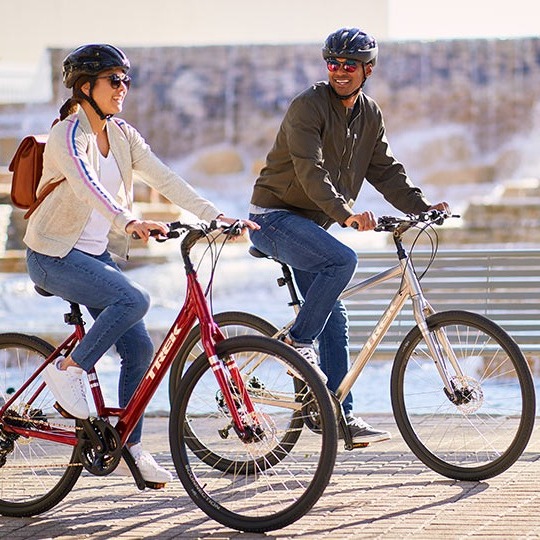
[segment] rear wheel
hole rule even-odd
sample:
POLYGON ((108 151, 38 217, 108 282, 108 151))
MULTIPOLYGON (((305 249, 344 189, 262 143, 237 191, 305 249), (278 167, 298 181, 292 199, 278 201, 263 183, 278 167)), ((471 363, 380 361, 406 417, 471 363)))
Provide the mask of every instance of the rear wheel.
MULTIPOLYGON (((28 436, 14 433, 10 428, 23 427, 43 433, 60 436, 66 430, 72 435, 75 431, 75 421, 65 419, 52 407, 56 400, 45 386, 40 390, 44 380, 39 375, 0 416, 0 514, 19 517, 35 515, 49 510, 61 501, 70 491, 80 475, 82 467, 76 460, 77 452, 75 447, 48 439, 32 436, 31 430, 28 436)), ((54 350, 50 344, 36 337, 19 334, 1 334, 0 339, 0 411, 35 371, 54 350)))
MULTIPOLYGON (((257 336, 244 336, 225 340, 218 344, 217 352, 221 361, 232 356, 241 370, 246 388, 255 406, 255 417, 262 432, 247 443, 236 432, 219 386, 208 360, 204 353, 193 363, 181 380, 171 412, 170 435, 173 458, 179 478, 194 501, 204 512, 224 525, 244 531, 263 532, 283 527, 302 517, 319 499, 330 479, 337 451, 337 427, 330 396, 325 386, 313 369, 290 347, 276 340, 257 336), (319 429, 312 430, 314 423, 319 429)), ((237 390, 234 394, 240 411, 244 405, 237 390)))

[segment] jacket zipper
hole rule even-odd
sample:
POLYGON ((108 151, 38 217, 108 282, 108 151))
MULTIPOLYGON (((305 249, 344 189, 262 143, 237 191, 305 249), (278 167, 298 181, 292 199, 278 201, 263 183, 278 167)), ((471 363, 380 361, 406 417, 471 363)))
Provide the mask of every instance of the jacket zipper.
POLYGON ((347 165, 347 169, 350 169, 350 167, 353 155, 355 144, 357 139, 357 135, 355 132, 353 135, 353 139, 350 152, 349 159, 347 165))
MULTIPOLYGON (((341 180, 340 179, 342 170, 341 169, 341 162, 342 162, 346 152, 347 148, 347 142, 349 139, 351 134, 349 126, 347 126, 346 133, 346 142, 342 151, 341 157, 340 160, 340 168, 339 166, 337 181, 341 180)), ((350 157, 349 159, 349 165, 350 163, 350 157)))
MULTIPOLYGON (((347 150, 347 142, 351 137, 351 131, 350 126, 358 117, 360 113, 358 113, 349 123, 347 126, 346 137, 346 143, 341 156, 340 163, 344 157, 347 150)), ((357 139, 357 133, 352 133, 352 142, 347 163, 346 167, 349 171, 351 164, 355 146, 357 139)), ((338 172, 338 181, 341 176, 341 166, 338 172)))

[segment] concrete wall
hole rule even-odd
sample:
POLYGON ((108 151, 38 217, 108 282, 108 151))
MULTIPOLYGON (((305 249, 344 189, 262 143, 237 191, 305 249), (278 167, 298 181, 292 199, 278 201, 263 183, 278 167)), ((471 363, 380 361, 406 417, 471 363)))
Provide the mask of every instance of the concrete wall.
MULTIPOLYGON (((381 42, 379 63, 365 90, 382 105, 393 149, 416 175, 444 178, 445 174, 465 173, 470 181, 483 181, 510 176, 524 158, 520 148, 537 126, 536 106, 540 92, 540 38, 513 39, 453 40, 429 42, 381 42)), ((186 158, 196 151, 218 145, 234 148, 251 157, 247 169, 256 168, 268 149, 290 99, 312 82, 327 76, 320 54, 321 43, 288 45, 242 45, 234 46, 125 48, 132 62, 133 83, 122 116, 140 130, 161 157, 171 162, 186 158)), ((28 132, 47 128, 67 94, 61 83, 59 67, 68 49, 52 49, 50 53, 53 77, 53 99, 51 104, 0 106, 0 133, 5 137, 0 146, 0 165, 6 164, 18 139, 28 132)))
MULTIPOLYGON (((407 153, 402 159, 415 169, 422 169, 426 175, 440 167, 483 167, 481 174, 489 174, 485 167, 502 176, 508 176, 517 165, 519 149, 508 143, 519 137, 526 138, 535 127, 535 108, 540 96, 540 38, 500 40, 462 40, 434 42, 381 42, 380 60, 365 90, 382 105, 391 140, 407 153)), ((127 100, 123 116, 139 128, 160 155, 169 160, 183 158, 204 147, 222 144, 240 148, 257 158, 263 158, 271 144, 278 125, 291 98, 314 81, 326 78, 327 74, 320 55, 320 44, 281 46, 242 46, 135 48, 127 50, 132 62, 134 83, 127 100)), ((56 69, 53 86, 57 103, 66 96, 56 69)), ((51 63, 58 66, 67 51, 53 50, 51 63)))

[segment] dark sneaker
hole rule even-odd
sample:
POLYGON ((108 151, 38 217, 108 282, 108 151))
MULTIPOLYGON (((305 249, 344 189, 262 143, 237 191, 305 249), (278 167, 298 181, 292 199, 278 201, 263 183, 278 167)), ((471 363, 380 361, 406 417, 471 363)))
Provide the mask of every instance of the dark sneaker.
MULTIPOLYGON (((346 421, 352 440, 352 444, 366 444, 384 441, 390 439, 391 435, 389 432, 375 429, 364 421, 361 417, 355 417, 351 415, 346 416, 346 421)), ((343 433, 339 433, 339 438, 343 439, 343 433)))

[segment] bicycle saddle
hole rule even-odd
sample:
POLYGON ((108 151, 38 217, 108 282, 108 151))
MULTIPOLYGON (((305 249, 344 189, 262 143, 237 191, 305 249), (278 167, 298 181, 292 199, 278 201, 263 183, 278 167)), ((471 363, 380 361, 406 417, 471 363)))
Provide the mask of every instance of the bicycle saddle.
POLYGON ((36 285, 34 285, 34 289, 35 289, 37 293, 45 297, 48 297, 53 296, 55 295, 51 293, 40 287, 36 285))
POLYGON ((257 248, 255 246, 251 245, 248 250, 249 254, 256 258, 272 258, 270 259, 274 258, 270 256, 261 251, 257 248))

